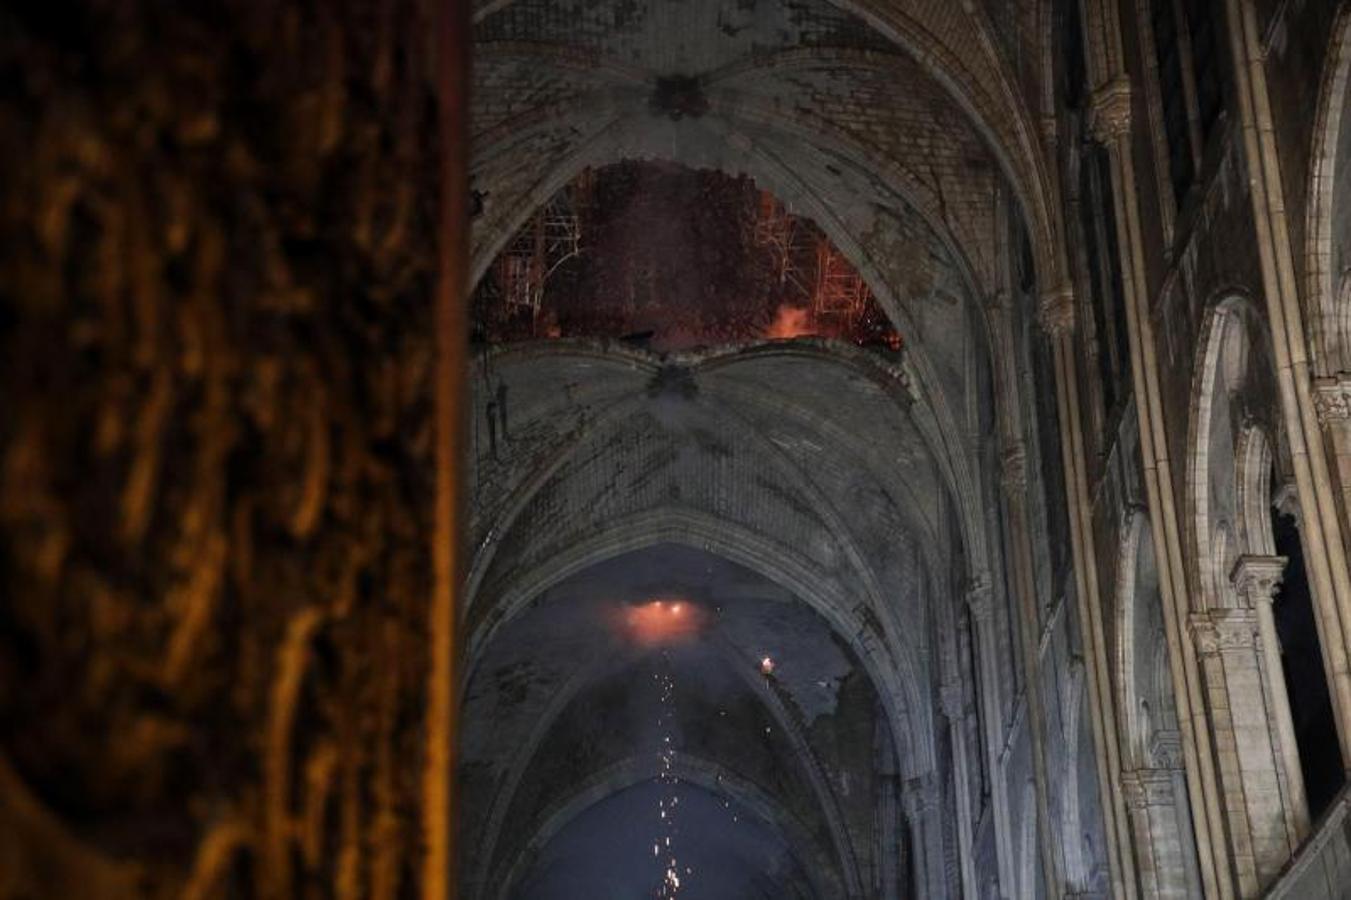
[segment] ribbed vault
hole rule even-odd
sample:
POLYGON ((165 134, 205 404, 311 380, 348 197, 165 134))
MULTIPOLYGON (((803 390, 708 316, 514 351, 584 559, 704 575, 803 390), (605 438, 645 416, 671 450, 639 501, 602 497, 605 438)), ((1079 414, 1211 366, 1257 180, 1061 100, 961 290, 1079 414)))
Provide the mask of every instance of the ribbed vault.
MULTIPOLYGON (((729 7, 716 4, 577 2, 563 5, 534 0, 488 0, 475 13, 479 65, 476 170, 526 150, 498 143, 501 137, 529 144, 528 155, 557 161, 614 140, 619 122, 640 113, 774 120, 782 131, 848 135, 856 148, 928 177, 931 211, 946 217, 953 192, 942 189, 944 177, 976 160, 1004 173, 1024 206, 1045 268, 1058 272, 1052 224, 1053 189, 1026 75, 1019 76, 1009 57, 1031 57, 1021 35, 995 37, 996 22, 981 7, 920 0, 892 3, 829 3, 824 0, 773 0, 729 7), (676 76, 698 86, 691 109, 654 104, 653 86, 676 76), (972 135, 979 135, 980 155, 965 154, 972 135)), ((1041 13, 1030 4, 1009 17, 1027 24, 1041 13)))
POLYGON ((961 657, 954 629, 963 593, 977 587, 1006 602, 996 498, 998 409, 1013 365, 995 354, 1015 352, 988 300, 1007 293, 1018 218, 1026 218, 1030 251, 1048 281, 1057 278, 1044 209, 1051 200, 1020 74, 1005 63, 1019 36, 994 34, 984 9, 901 4, 879 9, 821 2, 548 4, 521 0, 480 5, 476 19, 473 277, 501 277, 498 262, 562 188, 620 161, 652 161, 749 177, 796 215, 809 219, 856 269, 904 342, 900 352, 817 338, 726 343, 661 353, 614 333, 479 346, 474 355, 464 722, 462 772, 469 896, 554 896, 605 832, 629 839, 614 823, 663 793, 654 734, 634 724, 656 704, 651 687, 672 681, 670 729, 682 785, 745 815, 760 850, 686 885, 698 897, 744 875, 791 897, 941 896, 951 891, 959 799, 953 792, 955 753, 978 769, 983 748, 953 747, 938 710, 940 689, 976 698, 970 637, 961 657), (711 613, 711 623, 687 646, 654 648, 614 642, 613 611, 675 594, 711 613), (765 654, 778 662, 773 673, 757 668, 765 654))

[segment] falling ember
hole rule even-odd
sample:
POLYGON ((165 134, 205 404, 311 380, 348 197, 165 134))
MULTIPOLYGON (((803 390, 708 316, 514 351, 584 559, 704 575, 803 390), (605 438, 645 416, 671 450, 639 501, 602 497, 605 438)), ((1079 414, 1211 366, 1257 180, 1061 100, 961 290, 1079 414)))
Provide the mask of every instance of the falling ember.
POLYGON ((702 627, 706 619, 705 611, 700 606, 685 600, 669 598, 651 600, 643 603, 630 605, 622 609, 620 617, 621 626, 625 634, 641 646, 659 646, 674 643, 694 636, 702 627))
MULTIPOLYGON (((673 753, 670 748, 671 740, 670 730, 674 719, 674 682, 670 673, 669 656, 664 650, 661 655, 663 664, 661 674, 656 677, 661 687, 658 725, 666 730, 659 753, 659 781, 671 791, 658 802, 659 826, 662 831, 653 847, 655 857, 660 847, 666 848, 668 860, 663 870, 661 881, 656 893, 656 898, 675 898, 680 889, 679 866, 675 851, 672 847, 672 839, 676 831, 674 809, 679 799, 674 790, 679 781, 673 770, 673 753)), ((685 607, 674 611, 667 610, 667 614, 679 616, 690 612, 690 606, 680 601, 673 601, 666 605, 685 607)))
POLYGON ((760 670, 761 674, 767 677, 773 674, 776 667, 776 663, 771 657, 766 655, 760 661, 760 670))

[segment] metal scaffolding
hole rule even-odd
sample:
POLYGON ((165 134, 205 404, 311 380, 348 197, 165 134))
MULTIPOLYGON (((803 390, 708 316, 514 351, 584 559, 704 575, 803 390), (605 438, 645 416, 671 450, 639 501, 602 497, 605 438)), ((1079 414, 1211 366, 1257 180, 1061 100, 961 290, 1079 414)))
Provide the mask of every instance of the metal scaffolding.
POLYGON ((581 254, 584 212, 590 200, 594 176, 588 169, 565 191, 559 192, 534 214, 499 256, 494 265, 494 277, 504 316, 510 321, 528 320, 532 334, 538 321, 549 277, 565 263, 581 254))
POLYGON ((840 333, 849 333, 863 315, 870 297, 869 289, 863 279, 845 257, 831 243, 825 236, 819 236, 816 247, 816 276, 811 308, 814 321, 840 333))

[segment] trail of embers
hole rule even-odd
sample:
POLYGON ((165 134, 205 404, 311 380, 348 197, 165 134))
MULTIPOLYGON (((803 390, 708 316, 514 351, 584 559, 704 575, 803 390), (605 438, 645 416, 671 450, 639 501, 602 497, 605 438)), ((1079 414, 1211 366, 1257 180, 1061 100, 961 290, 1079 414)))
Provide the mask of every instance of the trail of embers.
MULTIPOLYGON (((664 787, 658 806, 658 834, 653 846, 653 857, 664 861, 661 882, 656 894, 656 898, 672 898, 678 896, 683 881, 674 839, 677 835, 676 812, 679 801, 677 790, 679 778, 674 771, 674 753, 673 733, 675 727, 674 684, 668 652, 662 651, 662 665, 655 676, 659 689, 658 723, 660 732, 658 780, 664 787)), ((688 866, 683 869, 685 877, 692 874, 692 869, 688 866)))

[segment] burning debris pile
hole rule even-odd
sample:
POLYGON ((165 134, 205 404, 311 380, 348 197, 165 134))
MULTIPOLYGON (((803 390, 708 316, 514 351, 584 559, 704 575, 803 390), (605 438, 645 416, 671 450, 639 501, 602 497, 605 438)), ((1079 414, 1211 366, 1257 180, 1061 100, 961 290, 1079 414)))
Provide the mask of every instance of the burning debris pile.
POLYGON ((749 179, 665 163, 624 162, 583 172, 531 216, 481 280, 473 299, 475 339, 491 343, 540 338, 599 336, 626 338, 661 351, 759 339, 784 339, 813 335, 895 350, 902 343, 863 278, 814 224, 793 214, 749 179))

